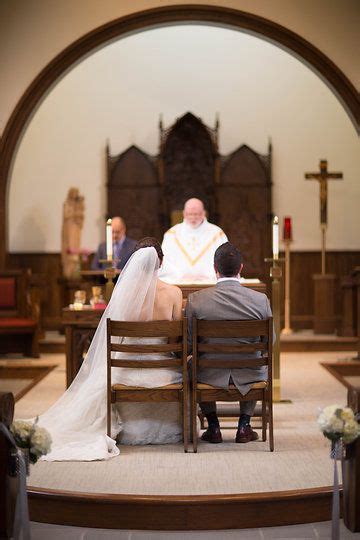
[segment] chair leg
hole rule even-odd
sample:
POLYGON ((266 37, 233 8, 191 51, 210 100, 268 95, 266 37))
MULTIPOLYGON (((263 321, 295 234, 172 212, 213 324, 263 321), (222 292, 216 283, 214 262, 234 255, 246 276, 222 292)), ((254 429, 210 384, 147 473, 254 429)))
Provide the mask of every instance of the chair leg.
POLYGON ((197 408, 196 391, 195 391, 193 396, 192 397, 192 408, 191 406, 192 412, 192 434, 193 452, 196 453, 197 451, 197 442, 198 444, 197 437, 197 428, 196 430, 197 424, 197 408))
POLYGON ((267 412, 265 396, 263 396, 262 403, 262 439, 265 443, 266 440, 267 422, 267 412))
POLYGON ((184 452, 187 453, 188 451, 188 418, 187 393, 182 390, 181 395, 182 412, 183 428, 183 434, 184 452))
POLYGON ((107 434, 110 438, 111 436, 111 403, 109 399, 107 401, 107 434))
POLYGON ((270 451, 273 452, 274 450, 274 443, 273 424, 273 407, 272 403, 273 402, 269 403, 269 435, 270 451))

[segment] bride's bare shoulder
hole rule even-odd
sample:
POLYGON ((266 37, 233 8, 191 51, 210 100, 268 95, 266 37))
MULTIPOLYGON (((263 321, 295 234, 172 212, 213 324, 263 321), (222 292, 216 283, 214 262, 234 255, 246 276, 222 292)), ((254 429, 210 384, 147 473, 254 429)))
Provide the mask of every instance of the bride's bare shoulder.
POLYGON ((182 292, 180 288, 178 286, 167 283, 160 280, 158 280, 157 285, 158 289, 166 293, 175 297, 182 297, 182 292))

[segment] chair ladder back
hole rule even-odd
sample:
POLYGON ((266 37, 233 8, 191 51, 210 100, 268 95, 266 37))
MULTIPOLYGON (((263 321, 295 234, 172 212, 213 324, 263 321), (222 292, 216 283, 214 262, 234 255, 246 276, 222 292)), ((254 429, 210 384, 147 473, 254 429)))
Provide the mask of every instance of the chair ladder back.
POLYGON ((145 359, 147 355, 156 353, 160 354, 165 353, 183 353, 183 343, 142 344, 140 343, 117 343, 112 341, 113 337, 117 338, 138 337, 148 337, 152 338, 161 337, 176 339, 183 338, 183 325, 182 321, 148 321, 144 323, 131 321, 116 321, 109 319, 110 323, 110 344, 108 345, 110 352, 110 362, 112 367, 118 367, 138 369, 145 368, 153 369, 158 368, 173 368, 182 366, 182 358, 155 359, 149 360, 145 359), (143 359, 139 360, 132 355, 144 355, 143 359), (117 353, 124 353, 121 358, 113 357, 117 353), (124 356, 129 352, 129 357, 124 356))
POLYGON ((244 320, 198 320, 198 334, 202 337, 218 337, 219 335, 224 338, 232 338, 240 336, 243 337, 251 337, 266 336, 268 333, 267 319, 248 319, 244 320))
POLYGON ((192 322, 193 334, 192 344, 193 348, 192 377, 192 427, 194 452, 197 452, 197 433, 196 426, 197 404, 202 401, 253 401, 260 400, 262 404, 262 429, 263 441, 266 441, 266 427, 269 426, 270 446, 270 451, 274 450, 272 399, 272 352, 273 330, 273 319, 249 320, 223 320, 217 321, 199 320, 194 317, 192 322), (225 369, 267 366, 267 380, 259 381, 262 385, 255 384, 244 397, 235 387, 231 386, 227 389, 215 386, 198 384, 197 375, 198 368, 225 369), (211 339, 224 340, 255 338, 260 338, 261 342, 245 343, 212 343, 211 339), (235 356, 260 352, 261 356, 236 358, 235 356), (217 358, 208 358, 210 353, 216 353, 217 358), (230 354, 234 357, 226 358, 226 354, 230 354), (202 343, 203 338, 210 341, 202 343))
POLYGON ((107 318, 107 382, 108 386, 107 399, 108 420, 107 425, 109 435, 111 428, 111 404, 120 401, 130 402, 145 401, 175 401, 181 404, 183 418, 184 450, 187 451, 188 443, 188 429, 187 425, 188 417, 188 405, 187 340, 187 319, 176 321, 148 321, 144 322, 126 321, 115 321, 107 318), (182 368, 182 384, 170 385, 152 388, 127 386, 121 384, 113 386, 111 380, 111 371, 112 367, 139 369, 170 368, 182 368), (113 342, 113 338, 165 338, 171 342, 159 344, 153 344, 113 342), (146 359, 147 354, 163 354, 174 352, 179 354, 173 358, 146 359), (121 358, 112 357, 117 353, 122 353, 121 358), (145 356, 140 359, 135 356, 140 354, 145 356), (125 357, 127 352, 130 357, 125 357))
POLYGON ((174 321, 147 321, 143 322, 133 321, 119 321, 111 320, 111 335, 119 337, 170 337, 174 338, 182 336, 182 320, 174 321))

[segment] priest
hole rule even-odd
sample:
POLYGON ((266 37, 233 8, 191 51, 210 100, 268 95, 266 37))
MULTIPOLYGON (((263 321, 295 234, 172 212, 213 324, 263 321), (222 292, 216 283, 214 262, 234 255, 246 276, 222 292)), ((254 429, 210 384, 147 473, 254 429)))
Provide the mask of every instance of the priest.
POLYGON ((159 272, 160 279, 172 283, 186 283, 215 282, 216 278, 213 265, 214 254, 217 247, 229 240, 221 228, 207 221, 203 201, 191 197, 185 204, 183 212, 183 222, 174 226, 165 233, 162 245, 164 256, 163 266, 159 272))

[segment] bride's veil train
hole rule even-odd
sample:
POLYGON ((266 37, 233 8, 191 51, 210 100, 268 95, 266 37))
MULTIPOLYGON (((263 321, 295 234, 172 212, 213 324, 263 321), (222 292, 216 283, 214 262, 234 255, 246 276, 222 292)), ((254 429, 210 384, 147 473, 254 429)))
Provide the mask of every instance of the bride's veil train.
POLYGON ((138 250, 132 255, 118 279, 110 301, 104 312, 81 368, 71 385, 54 405, 39 418, 39 424, 49 431, 53 440, 51 453, 42 458, 51 461, 79 460, 84 461, 110 458, 119 454, 115 441, 106 435, 106 319, 137 321, 151 320, 153 315, 159 260, 155 248, 147 247, 138 250))

